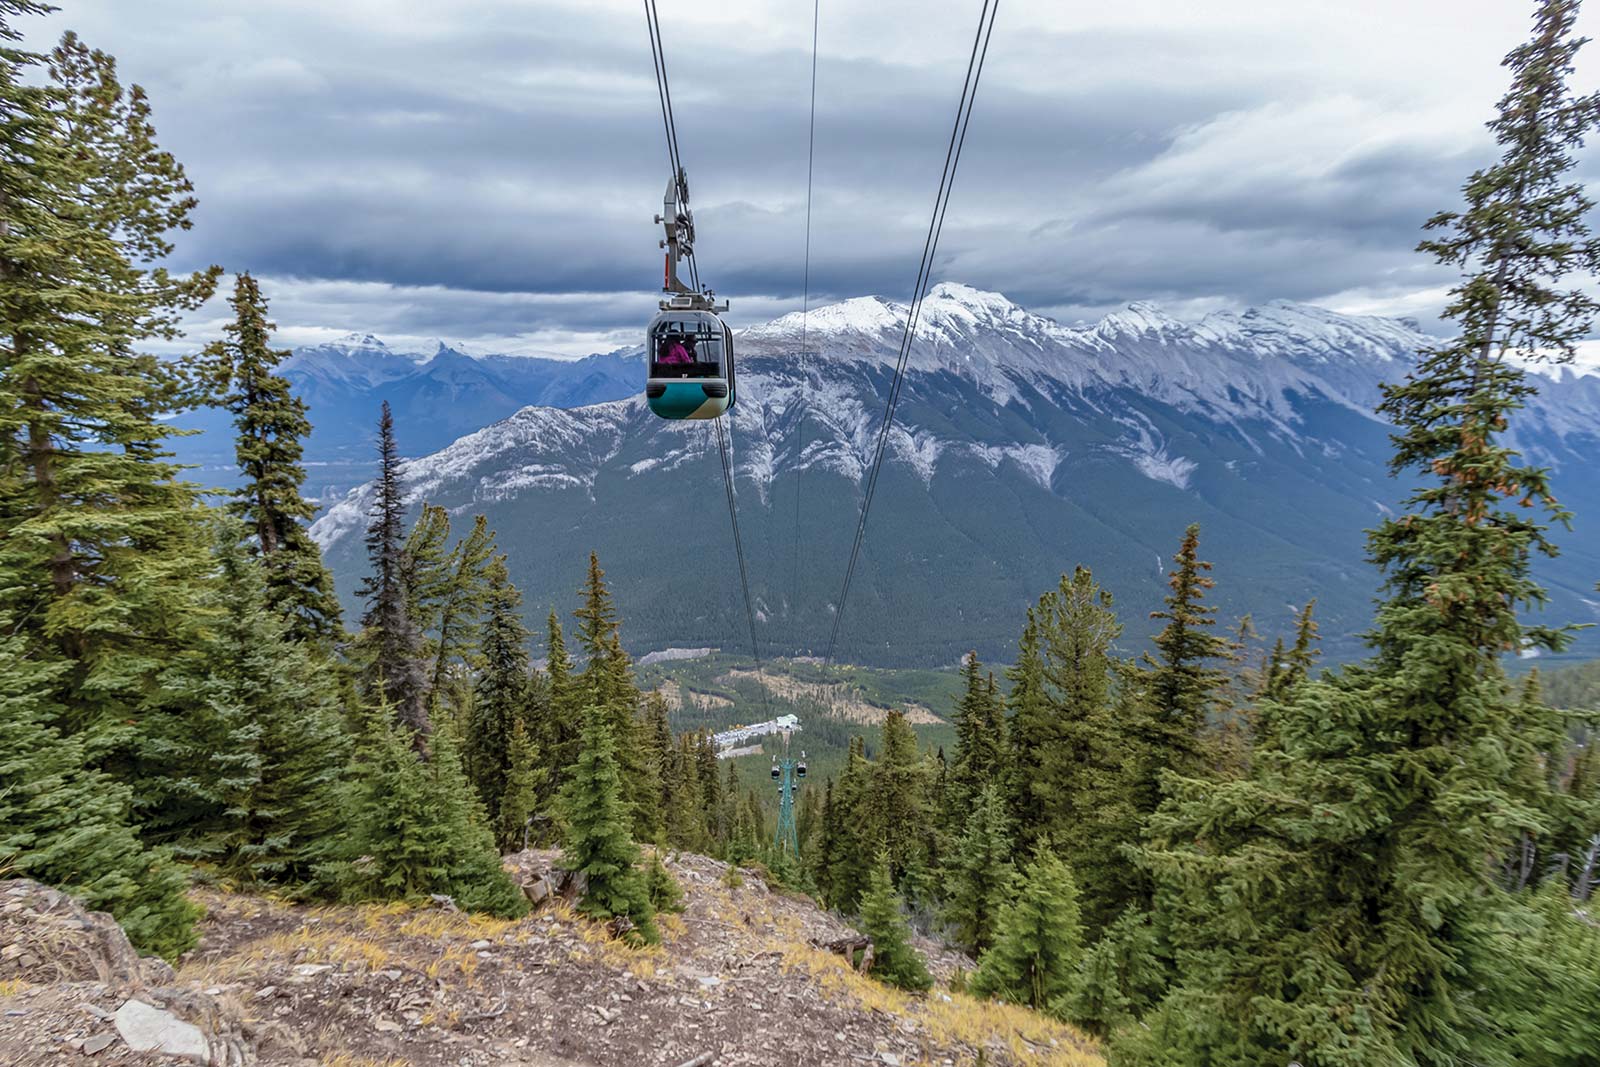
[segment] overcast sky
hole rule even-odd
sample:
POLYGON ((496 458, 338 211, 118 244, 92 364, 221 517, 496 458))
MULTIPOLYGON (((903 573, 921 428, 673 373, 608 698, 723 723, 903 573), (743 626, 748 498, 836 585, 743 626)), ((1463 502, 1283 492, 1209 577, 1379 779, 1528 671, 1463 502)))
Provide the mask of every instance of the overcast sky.
MULTIPOLYGON (((629 0, 60 0, 62 12, 23 25, 35 47, 70 27, 119 58, 123 76, 149 89, 162 142, 186 165, 201 198, 194 229, 178 243, 181 266, 217 263, 261 277, 286 344, 362 330, 406 342, 436 335, 489 348, 581 354, 631 343, 652 310, 660 267, 653 221, 668 174, 642 5, 629 0)), ((1142 298, 1184 317, 1283 297, 1349 311, 1432 317, 1451 278, 1412 251, 1426 216, 1456 203, 1463 178, 1496 157, 1484 125, 1507 82, 1500 58, 1527 35, 1532 0, 1115 0, 1003 0, 934 278, 968 282, 1069 322, 1142 298)), ((979 6, 977 0, 821 2, 811 277, 813 303, 868 293, 904 298, 910 291, 979 6)), ((735 326, 800 307, 812 4, 807 0, 659 1, 682 150, 694 195, 702 278, 732 300, 735 326)), ((1580 68, 1580 88, 1600 81, 1600 44, 1580 68)), ((194 321, 197 340, 216 330, 220 308, 194 321)))

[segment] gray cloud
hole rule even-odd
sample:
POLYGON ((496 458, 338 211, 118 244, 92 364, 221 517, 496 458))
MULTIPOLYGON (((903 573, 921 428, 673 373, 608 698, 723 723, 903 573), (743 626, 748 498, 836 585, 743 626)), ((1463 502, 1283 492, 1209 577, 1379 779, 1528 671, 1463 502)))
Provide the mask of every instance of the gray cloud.
MULTIPOLYGON (((655 226, 665 161, 643 20, 630 2, 277 0, 237 7, 194 0, 64 0, 66 11, 23 27, 38 46, 69 25, 121 58, 124 76, 150 88, 163 141, 187 164, 203 204, 177 255, 186 266, 217 262, 267 277, 285 336, 307 339, 347 329, 508 342, 572 352, 628 340, 650 308, 659 270, 655 226)), ((1520 5, 1426 1, 1400 9, 1381 0, 1264 10, 1248 0, 1219 0, 1194 13, 1143 0, 1092 13, 1021 0, 1003 9, 941 249, 938 271, 1071 318, 1139 298, 1193 311, 1287 297, 1364 311, 1428 312, 1449 279, 1412 252, 1423 219, 1453 202, 1466 173, 1494 157, 1482 124, 1504 84, 1496 61, 1525 31, 1520 5)), ((876 292, 904 298, 912 284, 975 14, 973 4, 887 0, 866 11, 822 11, 811 281, 815 300, 876 292)), ((662 6, 680 133, 696 197, 702 271, 748 323, 800 304, 810 10, 769 0, 693 6, 675 0, 662 6)), ((195 321, 197 336, 216 324, 214 307, 195 321)))

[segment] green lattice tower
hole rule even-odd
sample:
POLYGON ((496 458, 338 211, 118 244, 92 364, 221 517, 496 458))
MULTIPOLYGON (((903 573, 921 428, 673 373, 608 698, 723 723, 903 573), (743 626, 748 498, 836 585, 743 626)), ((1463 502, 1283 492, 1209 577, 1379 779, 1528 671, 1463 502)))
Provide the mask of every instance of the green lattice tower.
POLYGON ((797 776, 804 776, 804 751, 798 761, 788 756, 789 734, 786 730, 783 736, 783 756, 775 759, 773 765, 773 774, 778 783, 779 793, 779 813, 773 843, 775 850, 781 852, 787 849, 790 855, 798 859, 799 855, 798 837, 794 814, 794 799, 798 787, 797 776))

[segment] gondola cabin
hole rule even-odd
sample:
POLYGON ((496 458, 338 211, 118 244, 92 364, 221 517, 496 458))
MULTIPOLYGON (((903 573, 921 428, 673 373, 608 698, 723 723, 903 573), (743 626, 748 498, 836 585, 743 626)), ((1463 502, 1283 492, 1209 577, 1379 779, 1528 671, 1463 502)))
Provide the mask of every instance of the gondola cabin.
POLYGON ((647 336, 648 372, 645 395, 654 414, 667 419, 714 419, 733 407, 735 399, 735 384, 732 331, 715 313, 703 310, 669 309, 661 311, 651 322, 647 336))

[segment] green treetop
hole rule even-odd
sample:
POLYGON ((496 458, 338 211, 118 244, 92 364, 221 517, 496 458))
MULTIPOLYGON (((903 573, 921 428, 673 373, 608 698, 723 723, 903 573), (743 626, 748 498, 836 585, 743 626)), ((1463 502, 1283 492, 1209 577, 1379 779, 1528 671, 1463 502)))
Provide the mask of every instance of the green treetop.
POLYGON ((359 592, 369 604, 363 618, 362 646, 368 661, 368 688, 373 703, 387 703, 418 746, 424 746, 431 727, 428 705, 428 679, 424 663, 423 641, 409 608, 403 570, 407 563, 402 541, 405 507, 402 467, 388 401, 382 402, 378 442, 380 468, 377 489, 365 541, 371 569, 359 592))
POLYGON ((267 304, 255 279, 248 273, 237 274, 231 302, 235 319, 223 328, 227 338, 207 346, 207 356, 215 360, 228 384, 223 404, 235 417, 237 461, 245 482, 233 495, 230 511, 246 520, 265 569, 268 608, 288 620, 293 637, 327 643, 341 635, 340 612, 331 577, 304 526, 315 515, 315 508, 300 495, 305 473, 301 464, 302 440, 312 432, 304 402, 295 396, 288 381, 274 372, 289 351, 271 348, 272 323, 267 320, 267 304))

